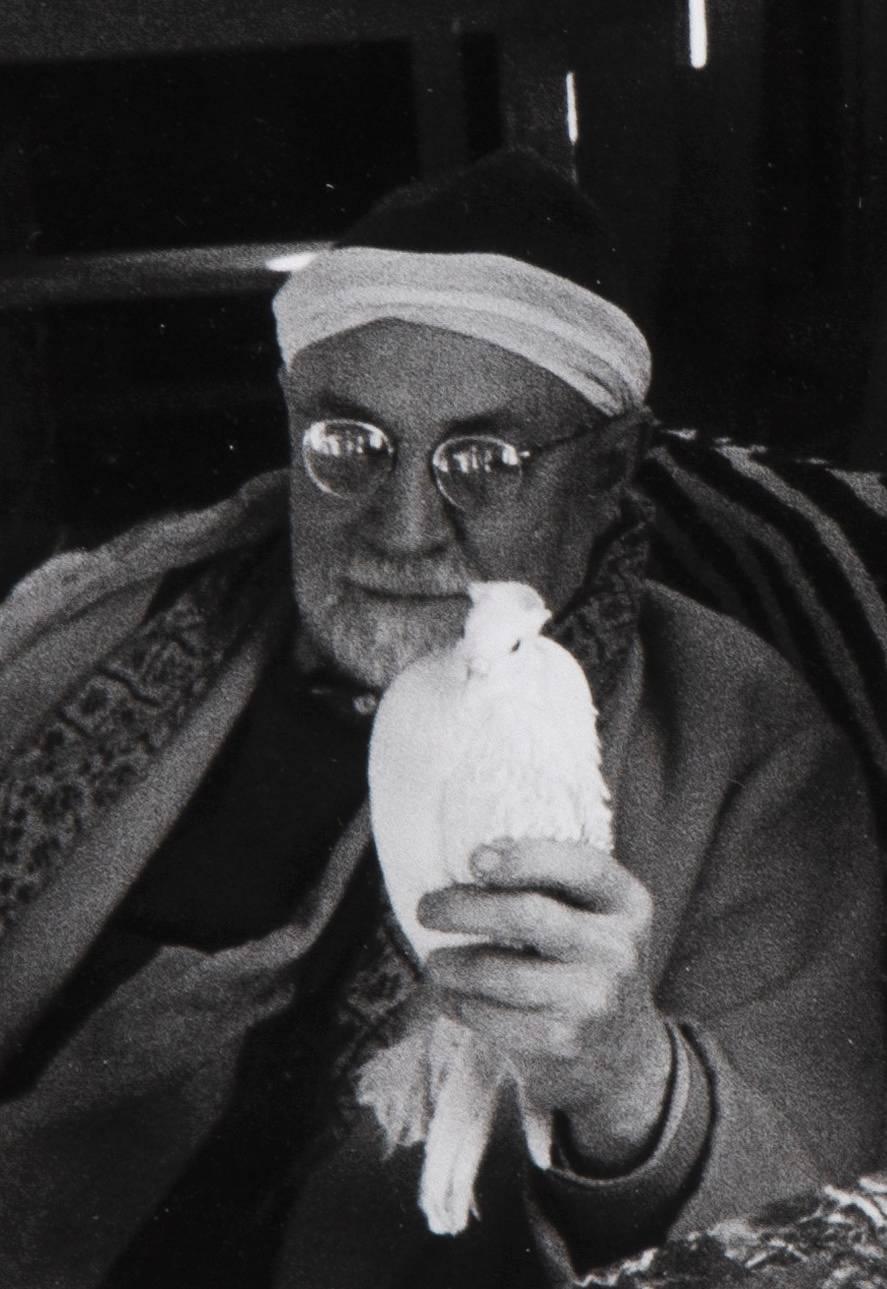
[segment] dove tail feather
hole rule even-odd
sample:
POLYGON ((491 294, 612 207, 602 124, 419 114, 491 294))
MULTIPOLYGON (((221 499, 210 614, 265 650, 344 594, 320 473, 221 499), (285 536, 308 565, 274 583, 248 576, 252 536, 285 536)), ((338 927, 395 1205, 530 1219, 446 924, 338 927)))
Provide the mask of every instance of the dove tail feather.
POLYGON ((385 1137, 385 1152, 388 1156, 398 1147, 408 1147, 425 1141, 432 1113, 433 1097, 429 1084, 430 1064, 429 1049, 431 1035, 427 1027, 415 1029, 392 1046, 376 1053, 361 1069, 357 1087, 357 1102, 373 1110, 385 1137))
POLYGON ((470 1216, 478 1216, 473 1186, 490 1137, 502 1077, 500 1064, 494 1062, 491 1053, 464 1027, 442 1018, 433 1026, 431 1047, 434 1106, 425 1146, 425 1157, 420 1188, 420 1203, 431 1231, 437 1234, 457 1234, 467 1226, 470 1216))
POLYGON ((372 1109, 384 1135, 386 1156, 398 1148, 425 1142, 425 1154, 420 1189, 420 1205, 434 1234, 459 1234, 477 1212, 473 1186, 488 1142, 502 1079, 501 1067, 468 1029, 441 1016, 430 1025, 415 1029, 391 1047, 378 1052, 362 1067, 357 1090, 358 1103, 372 1109))
POLYGON ((522 1084, 517 1080, 518 1101, 525 1137, 530 1157, 537 1168, 545 1170, 551 1167, 551 1146, 552 1140, 550 1115, 542 1113, 529 1103, 522 1084))

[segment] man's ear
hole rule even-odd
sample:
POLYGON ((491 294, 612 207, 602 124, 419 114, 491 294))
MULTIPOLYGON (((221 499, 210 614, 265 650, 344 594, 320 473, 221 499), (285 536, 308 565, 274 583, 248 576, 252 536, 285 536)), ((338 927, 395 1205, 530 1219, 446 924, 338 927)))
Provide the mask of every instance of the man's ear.
POLYGON ((650 445, 654 421, 648 408, 640 408, 612 419, 603 427, 602 438, 596 463, 596 485, 604 491, 628 485, 632 482, 650 445))
POLYGON ((655 423, 655 418, 649 408, 643 407, 627 418, 626 434, 627 438, 626 449, 629 467, 628 480, 632 481, 640 468, 652 444, 655 423))

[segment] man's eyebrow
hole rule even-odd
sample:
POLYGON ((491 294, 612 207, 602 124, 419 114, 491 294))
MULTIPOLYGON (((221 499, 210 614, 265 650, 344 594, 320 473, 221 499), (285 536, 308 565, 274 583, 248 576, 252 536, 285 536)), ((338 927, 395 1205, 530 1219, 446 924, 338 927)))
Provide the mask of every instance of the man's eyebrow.
POLYGON ((344 418, 362 421, 374 424, 378 422, 377 414, 359 403, 328 390, 323 390, 317 393, 303 396, 294 391, 289 398, 292 406, 302 412, 333 418, 344 418))
POLYGON ((511 409, 504 407, 463 418, 456 418, 447 422, 445 436, 483 434, 499 434, 509 431, 513 432, 521 429, 521 422, 511 409))
MULTIPOLYGON (((301 402, 297 394, 292 396, 293 405, 306 412, 334 418, 346 418, 379 425, 383 423, 376 412, 357 401, 328 389, 324 389, 301 402)), ((442 437, 447 438, 459 435, 488 434, 519 431, 522 427, 520 419, 511 408, 505 406, 469 416, 453 418, 446 422, 442 437)))

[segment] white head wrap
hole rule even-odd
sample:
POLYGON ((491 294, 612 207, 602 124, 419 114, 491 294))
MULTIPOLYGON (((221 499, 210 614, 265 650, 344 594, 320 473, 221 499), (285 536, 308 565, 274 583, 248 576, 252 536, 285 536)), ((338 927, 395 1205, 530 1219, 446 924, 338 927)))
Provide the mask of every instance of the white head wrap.
POLYGON ((643 405, 651 381, 651 355, 642 333, 623 310, 575 282, 509 256, 486 253, 446 254, 396 251, 355 246, 324 251, 289 278, 273 300, 279 345, 287 367, 298 352, 323 339, 381 319, 395 319, 437 327, 497 344, 555 374, 610 417, 643 405))

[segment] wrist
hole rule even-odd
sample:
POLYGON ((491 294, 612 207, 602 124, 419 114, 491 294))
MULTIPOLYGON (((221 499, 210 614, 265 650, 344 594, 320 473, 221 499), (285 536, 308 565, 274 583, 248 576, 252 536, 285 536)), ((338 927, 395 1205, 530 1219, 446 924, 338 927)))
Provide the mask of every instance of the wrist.
POLYGON ((674 1068, 663 1123, 648 1155, 624 1171, 596 1174, 564 1156, 563 1137, 549 1142, 550 1160, 530 1171, 531 1194, 550 1237, 569 1259, 577 1278, 590 1270, 647 1247, 663 1243, 683 1207, 701 1181, 709 1144, 714 1104, 708 1071, 696 1048, 675 1024, 667 1022, 674 1044, 674 1068))
POLYGON ((554 1114, 555 1133, 570 1166, 587 1175, 612 1176, 631 1171, 653 1152, 668 1112, 674 1077, 675 1061, 674 1042, 669 1028, 660 1017, 644 1046, 642 1059, 624 1065, 621 1078, 610 1080, 605 1093, 576 1104, 559 1107, 554 1114))

